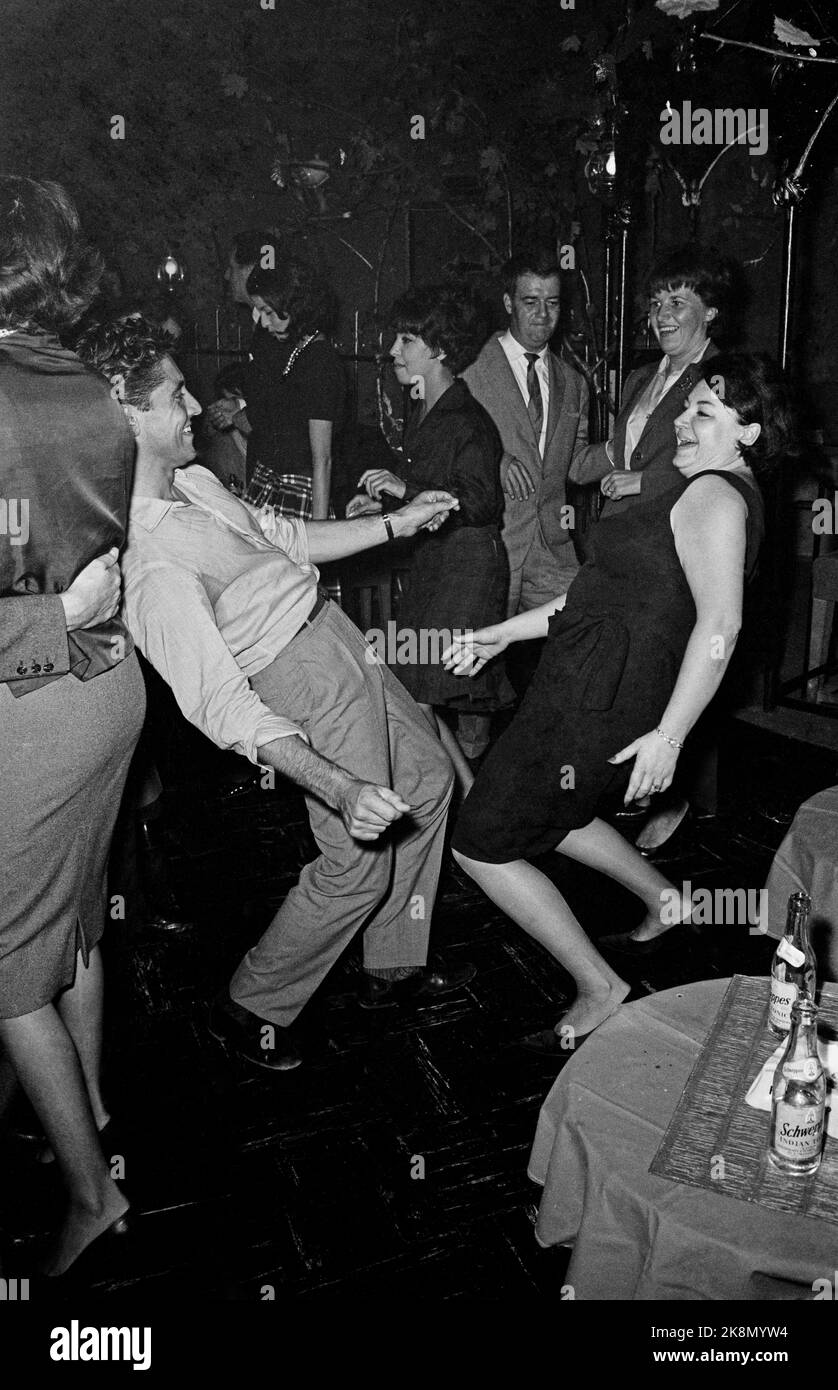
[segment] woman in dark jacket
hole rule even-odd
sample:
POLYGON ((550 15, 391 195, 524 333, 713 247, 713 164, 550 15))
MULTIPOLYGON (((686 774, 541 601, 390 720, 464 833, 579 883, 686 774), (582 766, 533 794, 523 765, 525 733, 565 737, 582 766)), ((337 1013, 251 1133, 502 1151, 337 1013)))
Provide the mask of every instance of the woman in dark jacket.
POLYGON ((56 333, 77 321, 94 296, 101 270, 99 259, 81 240, 76 210, 60 186, 7 176, 0 178, 0 491, 8 524, 0 528, 0 1002, 0 1042, 42 1123, 68 1189, 69 1207, 43 1269, 48 1275, 62 1274, 98 1236, 123 1231, 128 1203, 111 1178, 97 1135, 108 1120, 99 1087, 102 1008, 102 972, 98 946, 106 917, 106 858, 127 772, 143 719, 146 698, 131 639, 119 619, 118 551, 124 543, 133 466, 133 439, 109 387, 60 344, 56 333))
MULTIPOLYGON (((700 368, 719 353, 715 339, 728 334, 739 287, 739 268, 716 248, 694 241, 665 252, 655 263, 647 280, 649 325, 663 353, 661 360, 637 368, 628 376, 611 440, 588 447, 586 457, 597 455, 611 463, 612 470, 599 485, 606 500, 603 517, 613 517, 651 503, 673 483, 674 422, 699 376, 700 368)), ((681 793, 685 778, 679 777, 679 783, 655 810, 638 835, 637 846, 644 852, 659 848, 674 832, 688 811, 688 801, 681 793)), ((702 766, 710 752, 696 739, 694 773, 687 773, 686 782, 700 782, 702 766)))
MULTIPOLYGON (((458 497, 459 507, 437 533, 426 533, 414 546, 399 618, 396 651, 388 650, 387 659, 397 676, 433 721, 435 709, 445 708, 472 713, 487 713, 512 702, 514 697, 501 665, 494 672, 490 667, 469 687, 444 669, 441 653, 455 635, 503 619, 509 582, 508 562, 500 531, 503 515, 503 495, 498 471, 503 448, 494 423, 457 375, 475 358, 487 336, 483 309, 465 289, 433 286, 410 290, 394 304, 390 320, 396 334, 391 353, 399 383, 410 387, 417 404, 405 432, 403 465, 398 476, 386 469, 368 470, 359 481, 371 498, 409 498, 426 488, 443 488, 458 497)), ((444 720, 435 721, 465 791, 470 787, 474 775, 444 720)))

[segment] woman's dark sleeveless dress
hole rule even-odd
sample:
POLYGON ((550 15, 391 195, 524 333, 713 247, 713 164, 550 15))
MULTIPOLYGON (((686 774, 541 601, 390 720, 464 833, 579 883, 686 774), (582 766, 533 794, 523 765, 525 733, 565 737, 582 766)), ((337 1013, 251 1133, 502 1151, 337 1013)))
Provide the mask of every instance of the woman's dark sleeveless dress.
MULTIPOLYGON (((461 812, 452 841, 454 849, 480 862, 503 863, 549 851, 571 830, 590 824, 604 798, 626 788, 634 760, 612 766, 607 760, 637 738, 658 725, 672 693, 696 616, 694 601, 676 552, 669 513, 689 483, 677 477, 672 488, 649 504, 608 517, 607 508, 591 537, 591 555, 570 587, 564 610, 550 619, 548 639, 537 670, 514 721, 490 751, 461 812)), ((757 487, 737 474, 718 472, 748 503, 745 574, 752 572, 763 534, 763 510, 757 487)))

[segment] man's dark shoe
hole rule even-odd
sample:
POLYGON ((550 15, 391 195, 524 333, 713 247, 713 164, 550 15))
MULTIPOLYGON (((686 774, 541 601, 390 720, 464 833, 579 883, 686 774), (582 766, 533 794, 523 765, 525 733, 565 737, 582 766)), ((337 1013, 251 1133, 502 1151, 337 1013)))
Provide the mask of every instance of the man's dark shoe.
POLYGON ((208 1022, 208 1029, 211 1035, 242 1059, 255 1066, 272 1071, 288 1071, 301 1065, 302 1059, 290 1037, 288 1030, 259 1017, 235 1003, 225 993, 217 997, 211 1007, 208 1022))
POLYGON ((476 967, 468 961, 457 967, 449 967, 439 964, 425 966, 403 980, 392 981, 379 978, 365 972, 364 981, 358 993, 359 1002, 362 1008, 374 1009, 408 1001, 428 1002, 461 988, 472 980, 476 973, 476 967))

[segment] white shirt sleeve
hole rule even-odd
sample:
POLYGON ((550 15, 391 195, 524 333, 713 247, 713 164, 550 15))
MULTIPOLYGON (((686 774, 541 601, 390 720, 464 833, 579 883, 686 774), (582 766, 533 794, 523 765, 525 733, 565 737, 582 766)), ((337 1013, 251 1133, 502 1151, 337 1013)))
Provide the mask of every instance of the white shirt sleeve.
POLYGON ((258 766, 257 749, 275 739, 296 735, 309 742, 302 728, 274 713, 258 698, 218 630, 209 597, 196 577, 161 560, 146 567, 141 575, 126 576, 125 615, 127 625, 141 651, 172 689, 184 716, 222 749, 233 749, 258 766))
POLYGON ((239 499, 242 505, 256 521, 262 533, 268 541, 289 556, 296 564, 302 566, 311 564, 309 550, 308 536, 305 520, 280 516, 274 507, 268 505, 258 507, 239 499))

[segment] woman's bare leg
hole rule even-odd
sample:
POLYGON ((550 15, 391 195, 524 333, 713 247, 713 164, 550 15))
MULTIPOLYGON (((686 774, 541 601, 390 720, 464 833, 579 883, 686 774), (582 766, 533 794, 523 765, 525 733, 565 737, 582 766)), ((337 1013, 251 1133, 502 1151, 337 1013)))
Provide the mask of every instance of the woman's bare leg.
POLYGON ((419 704, 420 708, 442 743, 451 760, 454 767, 460 801, 465 799, 475 780, 474 775, 460 746, 445 720, 437 716, 433 707, 427 704, 419 704))
POLYGON ((107 1123, 109 1116, 101 1096, 101 1072, 103 1005, 103 971, 99 945, 90 950, 87 968, 78 957, 75 984, 57 999, 57 1008, 63 1022, 74 1043, 83 1074, 96 1127, 100 1129, 107 1123))
POLYGON ((10 1058, 2 1048, 0 1048, 0 1122, 8 1109, 18 1089, 18 1083, 16 1074, 10 1058))
POLYGON ((614 1013, 629 992, 629 985, 619 977, 598 952, 555 885, 542 873, 523 859, 496 865, 473 860, 454 850, 455 858, 496 905, 549 952, 572 976, 577 986, 577 997, 556 1028, 571 1029, 578 1035, 589 1032, 614 1013))
POLYGON ((603 820, 596 819, 586 826, 569 832, 556 848, 558 852, 605 874, 638 896, 647 908, 646 917, 630 935, 637 940, 649 940, 661 934, 680 921, 690 920, 691 908, 689 897, 684 898, 682 889, 676 888, 616 830, 603 820), (680 908, 675 905, 674 892, 680 895, 680 908), (666 908, 665 921, 661 920, 662 908, 666 908))
POLYGON ((101 1150, 82 1067, 72 1038, 55 1006, 50 1004, 19 1018, 0 1020, 0 1041, 11 1059, 20 1082, 41 1121, 68 1187, 69 1209, 43 1270, 54 1276, 63 1273, 84 1250, 86 1246, 128 1209, 128 1202, 113 1181, 101 1150))

